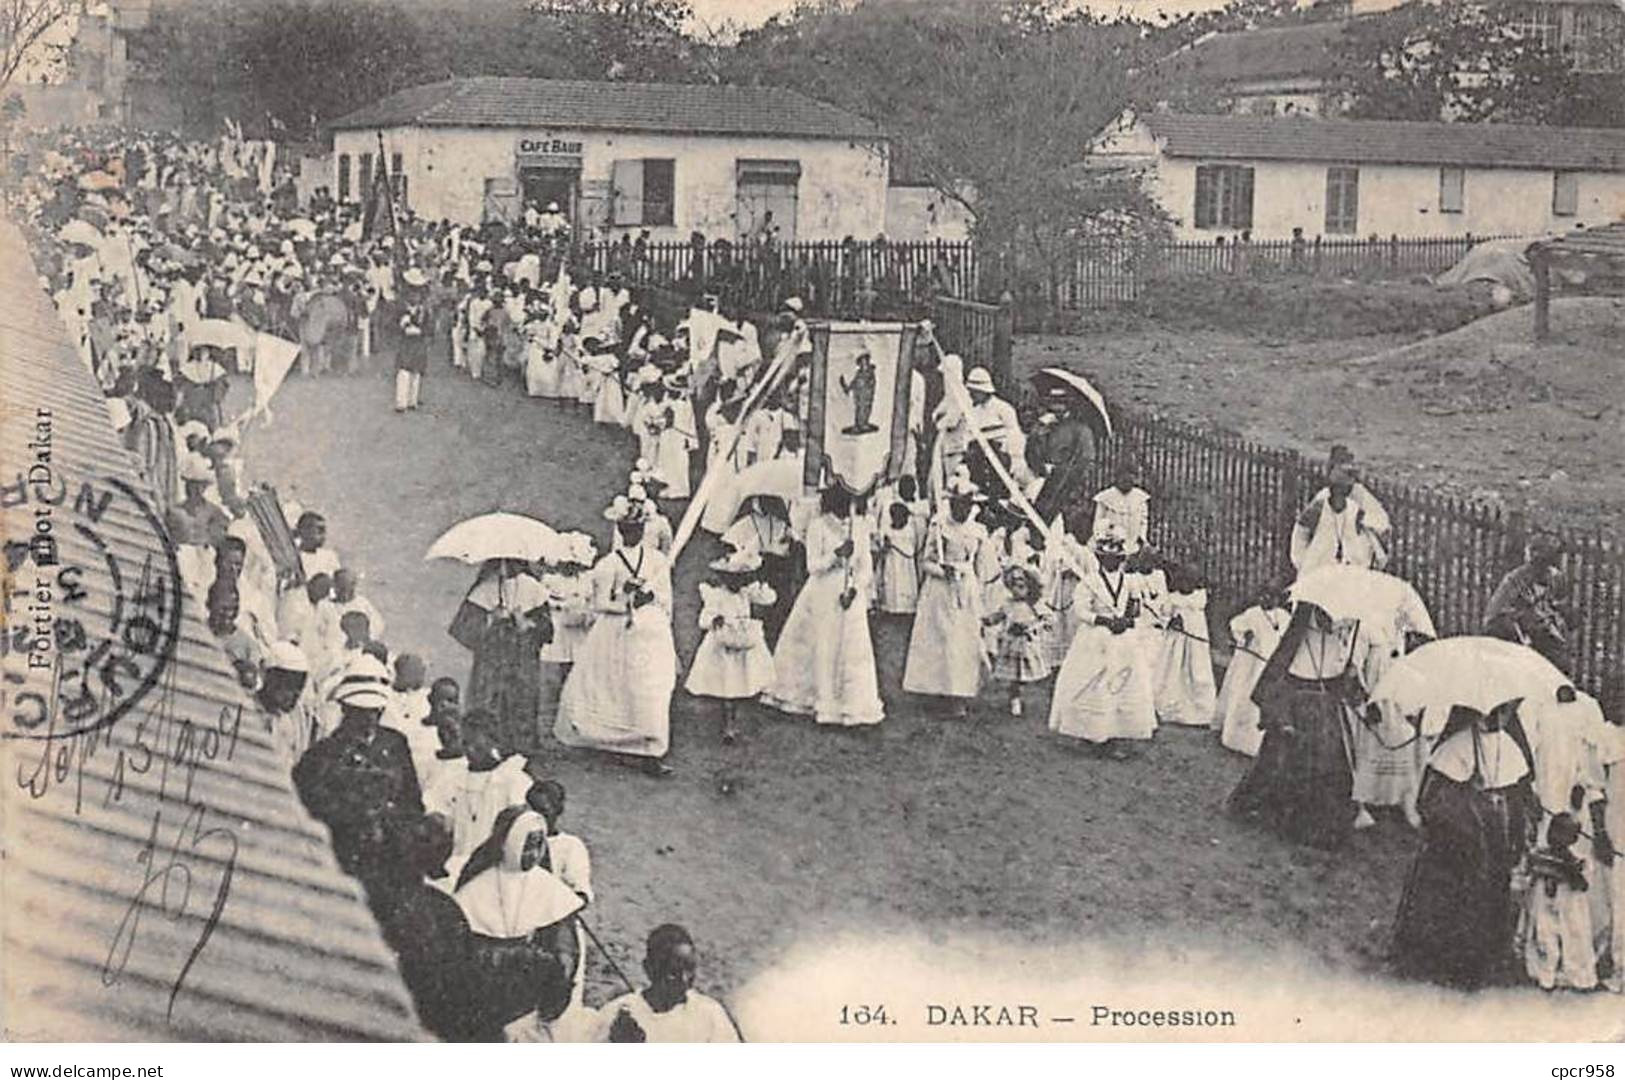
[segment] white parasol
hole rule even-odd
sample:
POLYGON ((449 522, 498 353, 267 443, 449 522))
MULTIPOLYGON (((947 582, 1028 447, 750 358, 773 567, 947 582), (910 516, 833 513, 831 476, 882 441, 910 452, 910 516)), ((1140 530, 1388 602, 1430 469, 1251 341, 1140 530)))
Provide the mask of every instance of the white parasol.
POLYGON ((303 240, 310 241, 315 239, 317 231, 317 225, 308 218, 293 218, 284 223, 286 230, 303 240))
POLYGON ((1031 377, 1031 381, 1041 389, 1050 386, 1058 386, 1082 398, 1092 409, 1094 415, 1084 414, 1085 421, 1094 431, 1098 441, 1104 441, 1113 435, 1113 428, 1104 397, 1085 376, 1067 369, 1052 367, 1041 369, 1031 377))
POLYGON ((542 521, 523 515, 505 512, 494 512, 466 520, 450 528, 436 540, 425 555, 426 560, 445 558, 476 565, 494 559, 508 559, 557 561, 567 555, 569 545, 559 533, 542 521))
POLYGON ((1299 578, 1288 591, 1291 601, 1312 603, 1337 621, 1355 620, 1377 632, 1389 629, 1403 622, 1406 628, 1430 637, 1435 636, 1434 624, 1420 596, 1408 581, 1380 571, 1344 564, 1332 564, 1317 568, 1299 578))
POLYGON ((1421 733, 1432 738, 1442 731, 1452 706, 1461 705, 1485 712, 1514 699, 1555 700, 1558 688, 1572 683, 1569 677, 1537 652, 1525 646, 1490 637, 1466 636, 1431 641, 1395 661, 1371 692, 1371 701, 1379 706, 1387 717, 1412 717, 1422 713, 1421 733))

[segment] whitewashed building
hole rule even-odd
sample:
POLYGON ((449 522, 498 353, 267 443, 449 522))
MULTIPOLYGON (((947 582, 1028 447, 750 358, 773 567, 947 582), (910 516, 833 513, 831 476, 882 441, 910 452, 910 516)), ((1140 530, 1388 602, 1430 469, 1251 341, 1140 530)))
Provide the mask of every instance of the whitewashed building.
POLYGON ((647 229, 654 241, 686 239, 696 230, 708 238, 745 239, 771 231, 780 241, 875 237, 885 227, 888 181, 888 143, 875 123, 780 88, 475 77, 449 80, 402 90, 333 123, 332 193, 341 201, 359 201, 370 191, 381 153, 402 201, 421 217, 469 223, 518 215, 526 204, 557 203, 580 233, 615 237, 647 229))
POLYGON ((1086 161, 1089 168, 1136 170, 1157 202, 1175 219, 1181 239, 1198 240, 1249 232, 1255 240, 1290 238, 1297 229, 1306 237, 1532 235, 1625 220, 1625 129, 1558 128, 1529 125, 1340 120, 1307 118, 1157 113, 1138 118, 1127 115, 1096 138, 1086 161))

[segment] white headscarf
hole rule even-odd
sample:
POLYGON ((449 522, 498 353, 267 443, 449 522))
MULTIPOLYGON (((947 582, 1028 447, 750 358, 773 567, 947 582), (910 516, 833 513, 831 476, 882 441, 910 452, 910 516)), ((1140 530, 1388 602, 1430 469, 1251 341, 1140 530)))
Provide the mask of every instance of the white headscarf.
POLYGON ((585 902, 549 870, 538 866, 522 871, 522 858, 527 839, 535 832, 546 833, 547 823, 540 814, 527 810, 514 820, 505 838, 500 864, 481 872, 456 891, 455 895, 474 933, 493 938, 518 938, 558 922, 582 908, 585 902))

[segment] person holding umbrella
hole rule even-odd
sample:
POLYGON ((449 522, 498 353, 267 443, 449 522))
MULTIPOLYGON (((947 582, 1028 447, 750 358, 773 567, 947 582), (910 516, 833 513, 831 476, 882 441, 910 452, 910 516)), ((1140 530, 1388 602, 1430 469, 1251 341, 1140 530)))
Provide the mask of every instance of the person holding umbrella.
POLYGON ((1031 381, 1044 395, 1039 435, 1030 445, 1034 469, 1045 477, 1033 504, 1044 522, 1056 522, 1064 508, 1084 494, 1097 453, 1110 437, 1111 427, 1104 400, 1085 378, 1063 368, 1042 369, 1031 381))
POLYGON ((504 743, 514 750, 534 747, 540 698, 540 649, 553 635, 547 611, 548 594, 521 558, 492 558, 483 563, 476 579, 447 632, 473 654, 467 686, 467 708, 488 710, 495 718, 504 743))

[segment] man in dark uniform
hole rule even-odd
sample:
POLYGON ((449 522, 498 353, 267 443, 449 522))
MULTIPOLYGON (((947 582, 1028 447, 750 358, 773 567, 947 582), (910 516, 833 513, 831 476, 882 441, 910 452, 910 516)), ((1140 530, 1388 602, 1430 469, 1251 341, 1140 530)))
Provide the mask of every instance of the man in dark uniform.
POLYGON ((404 821, 423 814, 421 791, 404 735, 379 725, 380 717, 389 700, 390 675, 382 662, 363 652, 349 664, 331 696, 343 710, 337 729, 310 748, 293 768, 294 785, 307 810, 330 828, 335 855, 342 869, 365 881, 385 873, 388 849, 387 839, 404 821))

